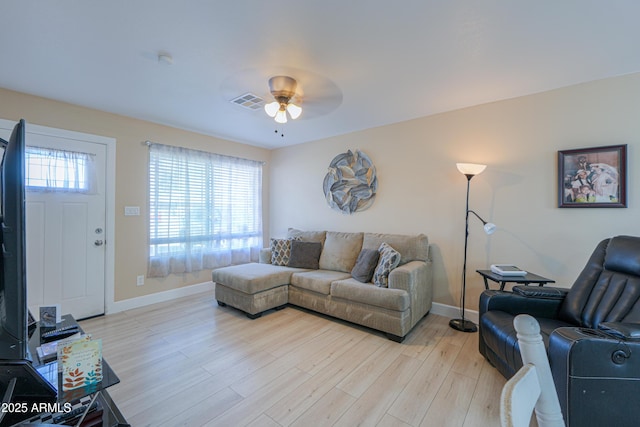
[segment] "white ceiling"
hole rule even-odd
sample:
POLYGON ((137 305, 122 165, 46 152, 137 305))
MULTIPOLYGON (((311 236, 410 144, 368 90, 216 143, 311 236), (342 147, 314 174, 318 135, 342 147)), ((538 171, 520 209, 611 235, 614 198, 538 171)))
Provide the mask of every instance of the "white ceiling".
POLYGON ((515 97, 579 83, 640 71, 640 2, 636 0, 383 0, 246 0, 224 1, 200 0, 0 0, 1 87, 185 129, 238 142, 271 148, 301 143, 488 102, 515 97), (281 127, 286 137, 275 135, 276 123, 261 110, 249 111, 228 101, 249 91, 270 101, 267 79, 275 74, 287 74, 297 79, 304 94, 302 117, 281 127), (158 63, 158 53, 171 54, 173 65, 158 63))

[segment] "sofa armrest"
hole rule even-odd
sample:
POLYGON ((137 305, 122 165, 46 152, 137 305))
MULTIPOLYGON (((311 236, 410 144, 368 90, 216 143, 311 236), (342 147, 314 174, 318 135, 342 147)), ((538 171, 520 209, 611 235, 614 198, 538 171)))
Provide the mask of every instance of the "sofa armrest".
POLYGON ((413 261, 393 269, 389 275, 388 288, 401 289, 410 293, 414 292, 415 286, 416 286, 420 275, 423 274, 426 267, 426 263, 419 261, 413 261))
POLYGON ((433 292, 432 287, 432 265, 431 261, 412 261, 398 267, 390 272, 388 286, 391 289, 400 289, 405 291, 409 294, 411 303, 411 309, 412 327, 431 309, 433 292))
POLYGON ((269 248, 261 248, 259 254, 259 263, 266 264, 271 264, 271 249, 269 248))
POLYGON ((514 316, 521 314, 528 314, 534 317, 548 318, 553 319, 557 318, 559 310, 564 298, 539 298, 532 296, 525 296, 506 291, 484 290, 480 296, 479 312, 480 316, 489 311, 496 310, 506 312, 514 316))

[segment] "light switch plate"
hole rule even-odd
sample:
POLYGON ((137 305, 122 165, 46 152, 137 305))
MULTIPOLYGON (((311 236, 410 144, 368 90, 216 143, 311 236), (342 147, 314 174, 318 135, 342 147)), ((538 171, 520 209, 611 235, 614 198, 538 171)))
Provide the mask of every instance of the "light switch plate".
POLYGON ((124 211, 125 216, 139 216, 140 214, 140 207, 138 206, 125 206, 124 211))

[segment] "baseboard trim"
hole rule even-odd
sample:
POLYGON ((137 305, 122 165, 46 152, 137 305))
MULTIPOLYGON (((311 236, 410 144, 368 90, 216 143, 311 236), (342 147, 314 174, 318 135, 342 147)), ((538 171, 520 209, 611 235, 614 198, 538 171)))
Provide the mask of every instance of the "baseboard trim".
MULTIPOLYGON (((460 318, 460 308, 458 307, 443 304, 439 303, 432 303, 431 313, 445 317, 452 318, 460 318)), ((479 320, 479 315, 478 311, 470 310, 465 308, 465 318, 477 324, 479 320)))
POLYGON ((127 310, 143 307, 152 304, 169 301, 175 299, 188 296, 199 293, 209 291, 214 292, 214 283, 211 281, 184 287, 156 293, 148 295, 115 302, 106 309, 106 314, 112 314, 127 310))

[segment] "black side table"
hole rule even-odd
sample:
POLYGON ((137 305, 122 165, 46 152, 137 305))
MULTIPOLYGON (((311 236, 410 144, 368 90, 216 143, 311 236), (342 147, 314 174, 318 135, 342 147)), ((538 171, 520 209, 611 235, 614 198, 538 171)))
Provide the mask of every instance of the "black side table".
POLYGON ((527 272, 527 274, 523 276, 505 276, 497 274, 489 270, 475 270, 483 277, 484 281, 485 289, 489 289, 488 279, 489 280, 500 284, 500 291, 504 290, 505 284, 510 282, 527 285, 532 284, 538 284, 539 286, 543 286, 548 283, 555 283, 555 281, 532 273, 527 272))

